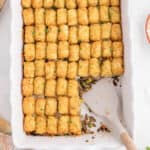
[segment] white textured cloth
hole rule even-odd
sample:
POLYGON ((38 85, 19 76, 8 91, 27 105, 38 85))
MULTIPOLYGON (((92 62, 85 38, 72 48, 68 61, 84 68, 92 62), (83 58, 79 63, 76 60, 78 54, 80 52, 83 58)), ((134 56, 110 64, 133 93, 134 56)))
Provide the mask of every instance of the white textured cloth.
POLYGON ((0 150, 15 150, 13 146, 13 145, 12 141, 11 136, 0 134, 0 150))

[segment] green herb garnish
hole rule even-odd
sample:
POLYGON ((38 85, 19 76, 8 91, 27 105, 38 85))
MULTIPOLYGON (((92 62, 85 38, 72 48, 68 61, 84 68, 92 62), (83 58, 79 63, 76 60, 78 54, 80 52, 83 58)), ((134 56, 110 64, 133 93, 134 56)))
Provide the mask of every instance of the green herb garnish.
POLYGON ((58 32, 61 32, 61 30, 62 29, 58 28, 58 32))
POLYGON ((32 33, 33 37, 35 35, 35 31, 33 31, 32 33))
POLYGON ((56 6, 53 6, 49 9, 53 9, 56 10, 57 9, 56 6))
POLYGON ((49 31, 48 27, 45 28, 45 33, 48 33, 49 31))
POLYGON ((111 54, 113 51, 113 49, 111 47, 110 50, 111 54))
POLYGON ((93 126, 92 122, 91 124, 90 122, 88 125, 89 128, 92 128, 93 126))
POLYGON ((81 43, 81 40, 78 40, 78 43, 81 43))
POLYGON ((67 122, 71 124, 72 122, 72 120, 70 120, 67 122))

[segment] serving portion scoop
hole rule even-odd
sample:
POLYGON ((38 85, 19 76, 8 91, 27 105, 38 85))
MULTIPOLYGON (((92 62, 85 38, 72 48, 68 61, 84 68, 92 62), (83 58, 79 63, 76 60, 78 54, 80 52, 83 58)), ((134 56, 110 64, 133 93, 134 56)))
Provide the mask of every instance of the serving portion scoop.
POLYGON ((112 80, 104 79, 101 80, 95 84, 91 90, 83 95, 83 97, 85 100, 85 105, 88 105, 91 109, 94 114, 98 117, 99 117, 103 118, 108 121, 109 125, 107 126, 109 126, 119 134, 121 140, 126 147, 127 150, 136 150, 136 147, 132 139, 128 133, 123 126, 119 118, 118 110, 119 108, 119 102, 122 100, 120 100, 118 95, 117 94, 117 90, 114 86, 112 82, 112 80))

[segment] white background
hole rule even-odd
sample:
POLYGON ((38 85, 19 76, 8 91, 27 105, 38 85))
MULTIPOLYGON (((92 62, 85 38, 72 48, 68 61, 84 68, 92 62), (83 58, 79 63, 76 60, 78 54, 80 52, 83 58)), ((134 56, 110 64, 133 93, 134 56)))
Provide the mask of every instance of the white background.
MULTIPOLYGON (((144 30, 145 22, 147 16, 150 12, 150 0, 128 0, 131 4, 130 11, 131 33, 132 39, 132 43, 134 54, 133 63, 134 61, 134 79, 135 101, 134 107, 135 111, 135 139, 137 146, 138 144, 139 149, 144 149, 144 147, 149 145, 150 147, 150 45, 147 43, 144 30)), ((4 117, 8 120, 10 120, 9 92, 9 57, 10 35, 10 22, 11 16, 9 7, 7 3, 6 4, 3 10, 0 14, 0 115, 4 117)))

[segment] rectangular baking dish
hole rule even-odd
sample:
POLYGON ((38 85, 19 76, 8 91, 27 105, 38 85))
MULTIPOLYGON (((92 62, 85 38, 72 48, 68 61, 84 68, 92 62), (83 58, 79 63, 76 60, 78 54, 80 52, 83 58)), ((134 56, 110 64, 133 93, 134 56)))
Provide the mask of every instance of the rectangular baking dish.
MULTIPOLYGON (((22 38, 22 15, 21 0, 10 0, 9 3, 11 11, 11 41, 10 52, 11 66, 10 73, 11 91, 10 95, 11 103, 11 117, 12 129, 13 141, 16 147, 25 149, 29 148, 38 149, 67 149, 71 150, 90 149, 98 150, 103 149, 115 149, 120 148, 121 144, 118 139, 111 134, 105 134, 105 135, 97 133, 95 136, 95 139, 87 143, 85 141, 91 138, 92 135, 84 135, 77 137, 63 136, 57 137, 28 136, 24 133, 23 129, 23 125, 22 102, 21 88, 22 70, 22 43, 23 45, 22 38)), ((122 0, 121 6, 122 14, 122 23, 123 31, 124 47, 125 51, 124 55, 125 65, 125 74, 121 77, 122 87, 121 89, 122 101, 123 117, 125 121, 126 126, 131 135, 134 135, 134 113, 133 104, 134 102, 132 90, 132 53, 130 35, 129 10, 129 1, 125 0, 122 0)))

